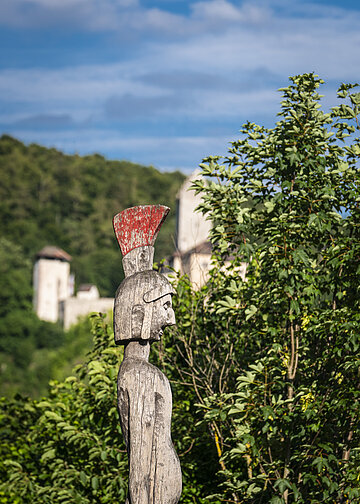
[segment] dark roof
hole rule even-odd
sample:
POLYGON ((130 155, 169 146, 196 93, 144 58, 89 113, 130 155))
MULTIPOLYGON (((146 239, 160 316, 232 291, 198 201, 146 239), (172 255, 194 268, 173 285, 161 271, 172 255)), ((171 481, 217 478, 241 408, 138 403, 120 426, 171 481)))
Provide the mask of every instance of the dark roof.
POLYGON ((55 246, 48 246, 50 245, 46 246, 42 249, 36 254, 36 258, 58 259, 58 260, 70 262, 72 258, 70 255, 60 248, 55 246))

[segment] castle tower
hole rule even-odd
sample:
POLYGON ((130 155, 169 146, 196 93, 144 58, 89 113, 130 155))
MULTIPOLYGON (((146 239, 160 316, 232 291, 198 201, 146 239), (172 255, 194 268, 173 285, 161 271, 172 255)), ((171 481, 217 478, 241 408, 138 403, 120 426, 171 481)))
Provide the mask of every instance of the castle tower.
POLYGON ((177 195, 177 221, 176 248, 179 253, 182 254, 201 245, 208 240, 209 233, 211 229, 211 222, 205 219, 202 213, 195 211, 197 207, 202 201, 201 194, 196 194, 191 188, 192 183, 200 177, 200 170, 195 170, 184 182, 177 195))
POLYGON ((188 275, 194 288, 199 288, 206 282, 211 261, 211 254, 212 248, 209 239, 209 235, 211 228, 211 222, 207 220, 201 212, 197 212, 196 209, 202 201, 201 194, 196 194, 191 188, 194 181, 202 177, 200 170, 195 170, 184 182, 177 195, 177 210, 176 219, 177 223, 176 238, 176 251, 170 259, 169 263, 175 270, 188 275))
POLYGON ((59 318, 59 302, 64 300, 71 296, 70 287, 70 266, 71 256, 58 247, 52 246, 46 246, 37 254, 33 274, 34 300, 34 309, 39 318, 51 322, 56 322, 59 318))

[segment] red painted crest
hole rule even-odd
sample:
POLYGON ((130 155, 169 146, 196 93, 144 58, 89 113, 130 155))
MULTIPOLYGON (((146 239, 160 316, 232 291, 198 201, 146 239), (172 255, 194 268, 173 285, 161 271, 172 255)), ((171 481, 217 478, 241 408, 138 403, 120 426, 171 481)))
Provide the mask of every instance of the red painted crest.
POLYGON ((138 247, 145 246, 154 246, 154 244, 162 224, 171 209, 162 205, 146 205, 129 208, 115 215, 113 219, 113 225, 116 237, 118 241, 123 257, 132 250, 138 247))

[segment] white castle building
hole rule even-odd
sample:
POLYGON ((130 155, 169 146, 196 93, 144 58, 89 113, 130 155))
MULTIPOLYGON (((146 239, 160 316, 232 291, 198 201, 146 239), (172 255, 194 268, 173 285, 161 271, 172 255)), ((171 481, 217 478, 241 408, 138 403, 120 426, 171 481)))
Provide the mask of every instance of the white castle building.
POLYGON ((196 195, 191 188, 194 181, 200 177, 200 170, 195 170, 184 182, 177 195, 176 221, 177 225, 176 234, 176 250, 169 261, 170 266, 184 274, 188 275, 193 286, 199 288, 206 282, 210 266, 212 249, 209 240, 209 233, 211 229, 211 223, 205 219, 202 213, 195 211, 201 202, 201 194, 196 195))
POLYGON ((39 318, 51 322, 55 322, 60 321, 66 330, 81 317, 92 312, 99 312, 106 313, 113 309, 114 298, 101 298, 98 290, 96 286, 89 284, 80 285, 76 296, 74 296, 74 276, 70 272, 70 268, 71 256, 61 249, 54 246, 46 246, 37 254, 33 272, 34 299, 33 300, 34 309, 39 318))
MULTIPOLYGON (((201 177, 200 170, 195 170, 184 182, 177 195, 177 212, 176 219, 177 223, 176 238, 176 250, 172 256, 168 259, 168 264, 177 271, 188 276, 192 284, 195 289, 201 288, 207 281, 211 266, 212 246, 209 240, 209 235, 211 228, 211 222, 205 218, 201 212, 195 211, 202 201, 201 194, 195 194, 195 191, 191 189, 193 182, 201 177)), ((246 271, 246 263, 241 263, 239 270, 239 274, 244 280, 246 271)))

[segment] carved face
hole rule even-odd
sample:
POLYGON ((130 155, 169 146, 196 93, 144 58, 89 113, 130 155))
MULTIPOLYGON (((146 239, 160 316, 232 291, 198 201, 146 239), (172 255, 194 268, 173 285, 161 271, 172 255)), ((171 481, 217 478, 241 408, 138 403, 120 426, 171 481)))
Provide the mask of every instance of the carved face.
POLYGON ((160 340, 163 333, 164 328, 168 326, 175 325, 175 316, 174 311, 172 307, 172 297, 169 293, 154 302, 150 332, 151 340, 160 340))
POLYGON ((171 295, 174 294, 174 289, 166 278, 161 274, 152 270, 136 273, 126 278, 119 287, 115 297, 114 310, 114 332, 116 344, 125 344, 129 341, 134 340, 159 340, 161 336, 163 328, 175 324, 175 318, 171 303, 171 295))

